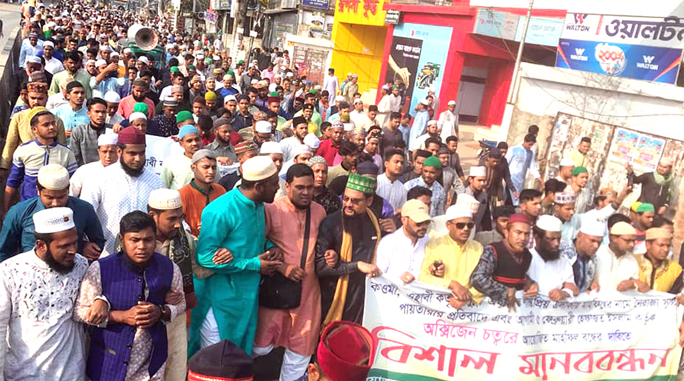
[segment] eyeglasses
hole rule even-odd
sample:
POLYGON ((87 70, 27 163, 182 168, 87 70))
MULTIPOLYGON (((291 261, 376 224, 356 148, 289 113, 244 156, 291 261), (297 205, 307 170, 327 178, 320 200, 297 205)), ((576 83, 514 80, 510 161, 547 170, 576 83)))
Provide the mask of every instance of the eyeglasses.
POLYGON ((350 202, 355 205, 357 205, 366 199, 362 198, 351 198, 347 196, 343 196, 342 200, 344 204, 345 203, 350 202))
POLYGON ((473 222, 467 222, 469 223, 461 222, 456 222, 455 225, 457 229, 462 230, 467 227, 469 229, 473 229, 475 225, 473 222))

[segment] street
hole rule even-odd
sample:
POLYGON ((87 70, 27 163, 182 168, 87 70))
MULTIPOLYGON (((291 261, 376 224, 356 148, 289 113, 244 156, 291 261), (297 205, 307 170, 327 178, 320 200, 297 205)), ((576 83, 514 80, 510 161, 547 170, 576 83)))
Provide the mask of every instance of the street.
POLYGON ((4 35, 0 39, 0 47, 4 48, 5 44, 9 38, 13 29, 19 25, 20 21, 20 6, 15 4, 0 3, 0 19, 3 23, 2 31, 4 35))

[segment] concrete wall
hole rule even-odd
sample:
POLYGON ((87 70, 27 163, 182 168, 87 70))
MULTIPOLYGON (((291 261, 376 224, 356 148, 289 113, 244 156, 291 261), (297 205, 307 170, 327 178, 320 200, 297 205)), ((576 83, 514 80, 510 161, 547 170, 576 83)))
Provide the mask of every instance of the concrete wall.
POLYGON ((16 27, 10 32, 10 36, 5 45, 0 53, 0 99, 3 99, 0 102, 0 134, 3 138, 2 145, 4 145, 4 141, 9 123, 11 111, 16 99, 9 99, 9 95, 13 92, 10 90, 17 86, 17 73, 20 69, 17 64, 22 40, 20 27, 16 27))

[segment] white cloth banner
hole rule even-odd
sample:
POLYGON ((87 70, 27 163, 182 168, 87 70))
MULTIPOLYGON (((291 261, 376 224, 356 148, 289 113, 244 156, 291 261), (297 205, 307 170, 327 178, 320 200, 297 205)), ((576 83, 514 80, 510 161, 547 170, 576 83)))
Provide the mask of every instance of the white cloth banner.
POLYGON ((655 292, 645 294, 608 292, 589 295, 583 294, 569 301, 554 302, 542 297, 523 300, 515 313, 486 299, 478 306, 470 304, 457 311, 448 304, 448 295, 443 290, 415 282, 408 285, 395 285, 385 278, 375 278, 367 282, 365 303, 364 326, 371 331, 377 346, 368 380, 527 380, 627 380, 632 379, 673 380, 678 370, 682 349, 678 346, 679 328, 683 309, 677 305, 673 295, 655 292))
MULTIPOLYGON (((169 137, 162 137, 151 135, 146 135, 146 165, 153 170, 156 174, 160 175, 163 167, 163 162, 172 155, 183 154, 184 150, 178 142, 169 137)), ((217 181, 223 176, 236 171, 239 166, 238 162, 228 166, 218 165, 218 170, 217 181)))

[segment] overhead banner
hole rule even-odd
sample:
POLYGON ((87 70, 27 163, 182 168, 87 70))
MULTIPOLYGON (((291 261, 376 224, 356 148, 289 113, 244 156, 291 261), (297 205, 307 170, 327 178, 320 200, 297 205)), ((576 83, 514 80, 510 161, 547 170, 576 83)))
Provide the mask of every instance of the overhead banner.
POLYGON ((584 41, 561 39, 559 43, 555 67, 566 68, 621 77, 672 84, 676 83, 683 50, 677 49, 612 43, 606 42, 584 41))
POLYGON ((584 294, 569 301, 552 302, 542 297, 523 300, 516 313, 485 300, 480 306, 470 305, 458 310, 449 306, 447 293, 416 282, 402 286, 395 286, 382 277, 368 280, 366 289, 364 323, 376 342, 373 365, 367 380, 379 381, 486 380, 616 380, 673 379, 677 373, 682 350, 678 343, 682 307, 678 307, 673 295, 655 292, 644 294, 603 292, 592 296, 584 294))
POLYGON ((650 17, 618 16, 572 13, 567 13, 563 30, 561 35, 561 39, 581 40, 627 44, 678 49, 684 49, 684 21, 676 16, 671 16, 658 18, 650 17))

